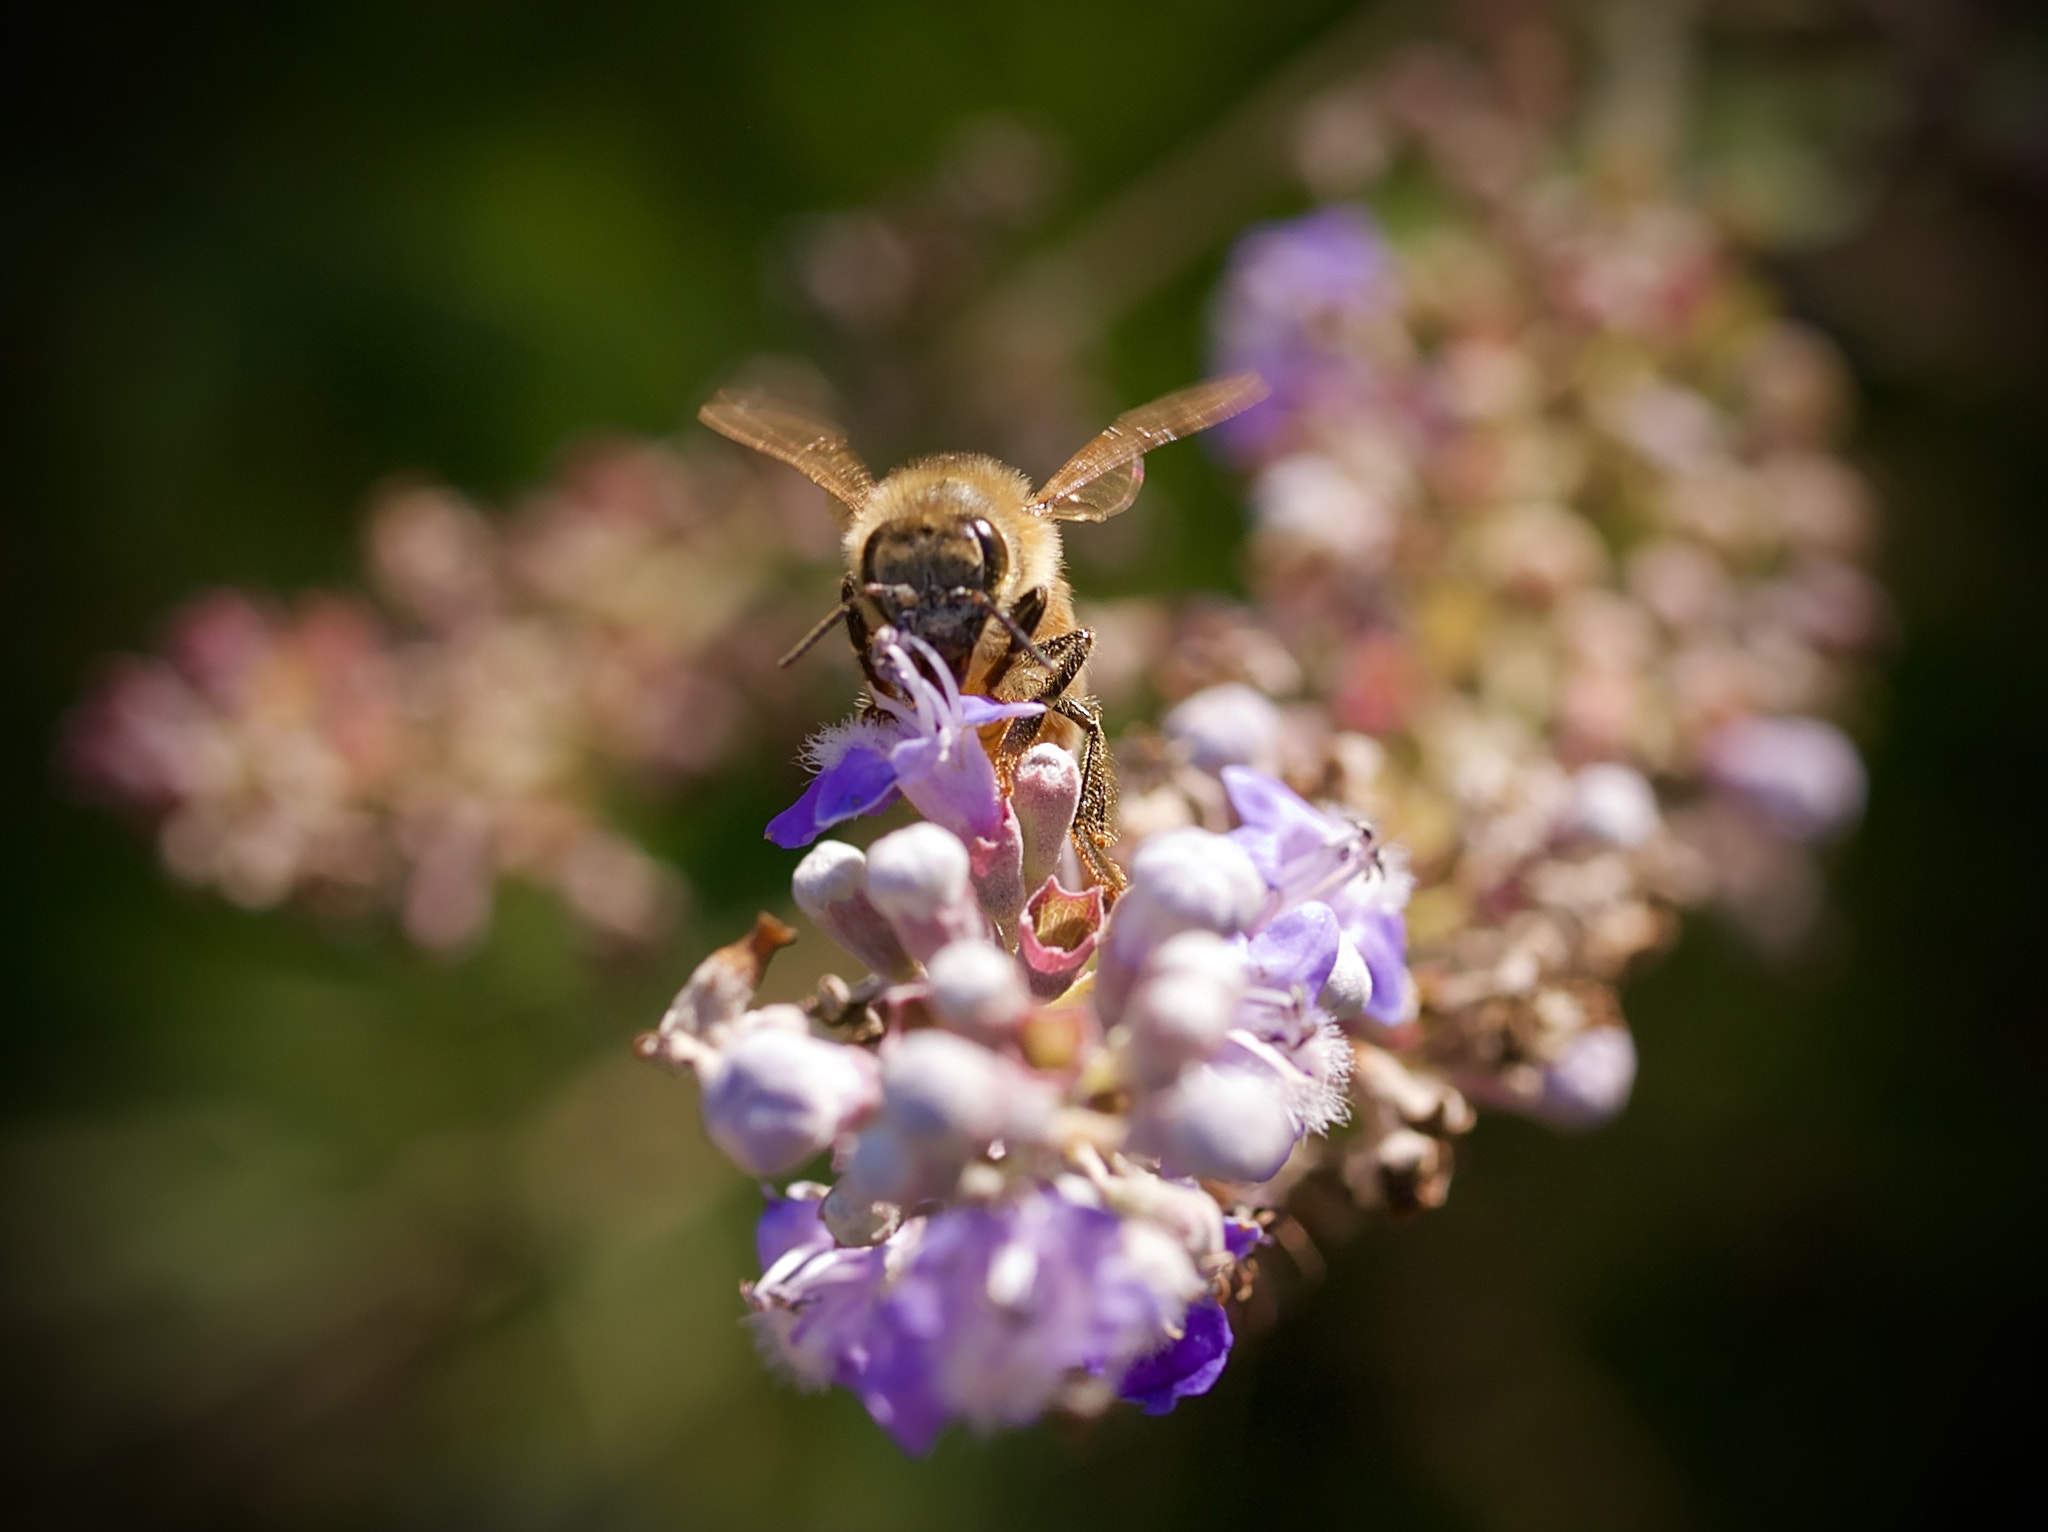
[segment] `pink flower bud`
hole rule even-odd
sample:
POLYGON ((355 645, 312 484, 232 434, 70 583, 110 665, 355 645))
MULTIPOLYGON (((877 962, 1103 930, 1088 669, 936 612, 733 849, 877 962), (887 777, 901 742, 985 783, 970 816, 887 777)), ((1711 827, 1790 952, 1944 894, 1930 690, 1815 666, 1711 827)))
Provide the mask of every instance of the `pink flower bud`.
POLYGON ((1079 766, 1072 754, 1053 744, 1038 744, 1024 754, 1015 768, 1010 802, 1022 826, 1024 887, 1037 890, 1055 873, 1077 811, 1082 785, 1079 766))

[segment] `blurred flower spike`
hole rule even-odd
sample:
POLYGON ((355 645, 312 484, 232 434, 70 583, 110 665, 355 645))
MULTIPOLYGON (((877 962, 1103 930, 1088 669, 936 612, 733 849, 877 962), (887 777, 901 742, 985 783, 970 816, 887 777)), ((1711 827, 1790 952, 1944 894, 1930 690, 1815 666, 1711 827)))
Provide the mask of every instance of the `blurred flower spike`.
POLYGON ((830 1185, 804 1179, 773 1195, 760 1227, 763 1274, 747 1291, 763 1352, 793 1379, 847 1388, 908 1451, 922 1453, 953 1419, 981 1429, 1026 1423, 1052 1410, 1094 1415, 1120 1397, 1156 1414, 1214 1385, 1234 1335, 1223 1305, 1249 1290, 1251 1253, 1316 1141, 1350 1117, 1355 1051, 1400 1015, 1410 989, 1397 934, 1409 888, 1362 824, 1316 809, 1274 779, 1234 768, 1228 785, 1246 820, 1232 835, 1182 826, 1129 847, 1130 886, 1106 916, 1100 890, 1073 891, 1053 873, 1019 901, 1028 851, 1064 841, 1079 793, 1079 767, 1053 744, 1028 751, 1005 798, 975 728, 984 699, 963 699, 911 644, 888 638, 881 653, 908 697, 863 729, 858 746, 897 766, 903 792, 951 822, 921 821, 882 836, 867 851, 825 840, 795 870, 795 902, 870 971, 856 981, 828 978, 805 1005, 755 1005, 753 994, 779 933, 766 916, 754 935, 707 958, 641 1048, 646 1056, 698 1074, 708 1134, 744 1171, 771 1179, 830 1167, 830 1185))
POLYGON ((449 490, 412 485, 382 495, 369 518, 370 562, 384 601, 314 595, 289 608, 237 591, 213 592, 175 614, 158 654, 117 661, 72 716, 63 751, 68 776, 94 797, 151 825, 170 872, 254 908, 296 898, 327 910, 390 906, 413 941, 437 950, 467 947, 488 927, 498 879, 513 876, 555 891, 584 930, 609 943, 646 944, 666 931, 683 892, 679 878, 610 825, 605 789, 620 777, 690 778, 720 769, 743 744, 754 715, 783 709, 789 689, 738 633, 751 605, 765 602, 815 506, 781 506, 783 489, 725 455, 692 460, 657 444, 614 440, 583 451, 507 524, 496 524, 449 490))

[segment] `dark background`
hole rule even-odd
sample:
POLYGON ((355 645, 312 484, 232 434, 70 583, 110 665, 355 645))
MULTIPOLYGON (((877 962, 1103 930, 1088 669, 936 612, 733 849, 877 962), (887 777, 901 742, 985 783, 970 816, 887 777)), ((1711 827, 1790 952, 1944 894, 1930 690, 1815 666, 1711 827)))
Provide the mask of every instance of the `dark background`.
MULTIPOLYGON (((1775 968, 1708 921, 1628 996, 1644 1067, 1630 1114, 1588 1140, 1490 1119, 1471 1142, 1449 1207, 1419 1223, 1364 1228, 1208 1397, 1171 1417, 945 1442, 929 1463, 906 1464, 845 1396, 798 1397, 757 1367, 735 1322, 754 1194, 703 1148, 681 1087, 635 1071, 623 1050, 709 933, 773 889, 781 864, 701 826, 758 808, 796 778, 779 747, 752 764, 768 788, 679 799, 653 834, 708 893, 700 925, 643 966, 594 966, 543 901, 512 896, 486 949, 455 964, 416 956, 375 924, 332 932, 299 915, 251 916, 169 886, 139 839, 65 797, 50 766, 57 722, 103 652, 146 644, 169 605, 214 583, 277 591, 354 581, 361 498, 393 469, 428 469, 493 498, 540 479, 564 443, 596 427, 672 432, 718 373, 757 348, 802 345, 762 266, 795 216, 872 201, 924 173, 960 121, 1000 111, 1056 140, 1067 172, 1044 239, 1084 217, 1345 21, 1326 1, 954 5, 358 4, 62 11, 13 61, 0 244, 0 580, 6 1047, 0 1139, 0 1502, 32 1526, 1232 1526, 1294 1519, 1393 1527, 1791 1526, 1925 1522, 2018 1482, 2042 1274, 2039 1101, 2048 1074, 2040 989, 2048 435, 2048 35, 2023 5, 1790 3, 1707 6, 1703 56, 1728 89, 1769 95, 1849 72, 1878 103, 1843 157, 1856 191, 1837 227, 1769 260, 1789 302, 1844 344, 1864 391, 1853 451, 1881 485, 1901 639, 1882 665, 1867 826, 1833 861, 1834 917, 1807 957, 1775 968)), ((1200 298, 1221 248, 1103 337, 1103 365, 1131 398, 1166 389, 1200 368, 1200 298)), ((1189 515, 1226 503, 1220 475, 1183 469, 1189 515)))

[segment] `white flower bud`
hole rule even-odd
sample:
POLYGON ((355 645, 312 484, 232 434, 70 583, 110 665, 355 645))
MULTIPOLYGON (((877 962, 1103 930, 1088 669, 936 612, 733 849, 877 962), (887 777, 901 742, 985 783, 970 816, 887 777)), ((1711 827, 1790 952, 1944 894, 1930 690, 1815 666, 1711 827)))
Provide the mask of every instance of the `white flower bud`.
POLYGON ((1625 848, 1641 845, 1655 835, 1661 823, 1655 792, 1648 781, 1636 770, 1620 763, 1600 762, 1582 767, 1572 779, 1570 800, 1564 817, 1567 833, 1602 844, 1625 848))
MULTIPOLYGON (((828 1194, 820 1214, 831 1219, 835 1240, 844 1232, 856 1236, 876 1222, 879 1208, 909 1206, 936 1188, 939 1180, 918 1150, 886 1118, 863 1130, 832 1193, 828 1194)), ((847 1238, 845 1243, 862 1243, 859 1238, 847 1238)))
POLYGON ((1280 1171, 1299 1137, 1278 1084, 1260 1075, 1246 1070, 1202 1068, 1184 1073, 1175 1084, 1147 1101, 1140 1120, 1141 1140, 1157 1153, 1168 1173, 1233 1182, 1264 1182, 1280 1171))
POLYGON ((977 1044, 945 1032, 925 1030, 903 1037, 883 1062, 883 1092, 889 1126, 910 1143, 960 1151, 977 1151, 1002 1134, 1008 1111, 1005 1071, 999 1058, 977 1044))
POLYGON ((1340 939, 1337 961, 1315 1001, 1316 1006, 1338 1022, 1350 1022, 1362 1017, 1374 994, 1372 977, 1365 960, 1348 937, 1340 939))
POLYGON ((1122 1258, 1150 1291, 1169 1302, 1188 1303, 1201 1295, 1207 1286, 1190 1255, 1186 1244, 1158 1226, 1142 1219, 1125 1219, 1119 1228, 1122 1258))
POLYGON ((786 1173, 830 1146, 834 1139, 873 1109, 880 1093, 874 1059, 864 1051, 788 1029, 772 1020, 746 1029, 705 1071, 702 1117, 710 1137, 743 1171, 766 1178, 786 1173))
POLYGON ((1030 997, 1025 978, 1014 958, 991 943, 983 941, 959 941, 942 948, 928 963, 932 1006, 946 1026, 981 1041, 995 1042, 1014 1032, 1030 1009, 1030 997))
POLYGON ((1241 682, 1227 682, 1192 694, 1168 712, 1162 722, 1166 735, 1186 750, 1193 766, 1212 774, 1229 765, 1247 766, 1269 774, 1278 773, 1283 718, 1278 707, 1268 696, 1241 682))
POLYGON ((913 965, 894 929, 869 899, 866 889, 866 857, 857 847, 828 839, 819 843, 799 864, 792 878, 792 892, 799 907, 836 943, 875 972, 891 978, 908 977, 913 965))
POLYGON ((941 826, 923 821, 882 837, 868 850, 865 885, 872 904, 888 919, 912 957, 925 961, 950 941, 979 936, 984 928, 973 891, 969 853, 961 841, 941 826))
POLYGON ((1149 970, 1153 975, 1182 974, 1207 978, 1221 987, 1241 991, 1245 981, 1245 956, 1240 946, 1208 930, 1189 930, 1168 938, 1155 949, 1150 959, 1149 970))
POLYGON ((1145 1083, 1164 1084, 1185 1065, 1211 1056, 1222 1044, 1234 1021, 1246 984, 1244 958, 1227 940, 1205 931, 1189 931, 1169 939, 1156 950, 1147 976, 1138 984, 1125 1011, 1124 1024, 1130 1035, 1132 1064, 1145 1083))
MULTIPOLYGON (((856 1200, 848 1188, 858 1183, 851 1177, 842 1177, 841 1181, 825 1194, 819 1209, 819 1217, 837 1245, 844 1247, 865 1247, 881 1243, 900 1227, 903 1215, 900 1205, 886 1200, 856 1200)), ((884 1133, 884 1149, 891 1153, 896 1152, 884 1133)))
POLYGON ((1582 1130, 1600 1127, 1620 1114, 1630 1098, 1637 1070, 1637 1053, 1628 1029, 1617 1026, 1596 1026, 1570 1039, 1543 1074, 1543 1095, 1532 1113, 1556 1127, 1582 1130))
POLYGON ((1244 849, 1224 836, 1192 827, 1159 834, 1141 845, 1130 864, 1132 884, 1117 905, 1108 926, 1108 938, 1098 970, 1096 1006, 1106 1020, 1118 1021, 1140 970, 1156 947, 1181 931, 1199 930, 1228 935, 1240 933, 1259 915, 1267 900, 1267 887, 1244 849))
POLYGON ((1265 883, 1244 849, 1226 837, 1192 827, 1157 836, 1140 847, 1131 862, 1132 896, 1141 897, 1159 923, 1154 942, 1180 930, 1201 929, 1229 934, 1240 932, 1257 917, 1268 895, 1265 883))

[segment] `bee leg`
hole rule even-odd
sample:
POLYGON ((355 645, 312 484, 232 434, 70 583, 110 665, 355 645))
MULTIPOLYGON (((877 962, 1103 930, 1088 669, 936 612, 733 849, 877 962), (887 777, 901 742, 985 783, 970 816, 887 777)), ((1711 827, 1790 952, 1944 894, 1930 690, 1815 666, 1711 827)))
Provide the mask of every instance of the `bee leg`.
POLYGON ((1129 884, 1124 872, 1107 854, 1116 839, 1118 792, 1113 760, 1098 706, 1090 699, 1063 697, 1050 704, 1050 710, 1077 724, 1084 734, 1080 763, 1082 790, 1070 838, 1079 858, 1109 898, 1114 899, 1129 884))
POLYGON ((998 767, 1006 786, 1015 763, 1036 741, 1048 716, 1059 716, 1078 726, 1083 736, 1079 762, 1083 788, 1071 835, 1077 855, 1094 879, 1113 899, 1128 883, 1120 868, 1107 856, 1107 848, 1115 843, 1117 792, 1112 757, 1098 707, 1093 700, 1069 695, 1093 648, 1092 630, 1078 629, 1043 641, 1040 646, 1056 667, 1041 680, 1034 679, 1015 700, 1041 701, 1047 712, 1011 722, 997 753, 998 767))
POLYGON ((1013 669, 1006 670, 1004 684, 998 689, 1003 701, 1039 702, 1046 705, 1047 712, 1013 720, 1005 731, 998 754, 998 766, 1006 785, 1015 762, 1036 742, 1047 717, 1059 712, 1058 704, 1078 678, 1092 650, 1093 636, 1091 629, 1077 629, 1045 640, 1039 647, 1055 663, 1051 672, 1020 678, 1013 669))

